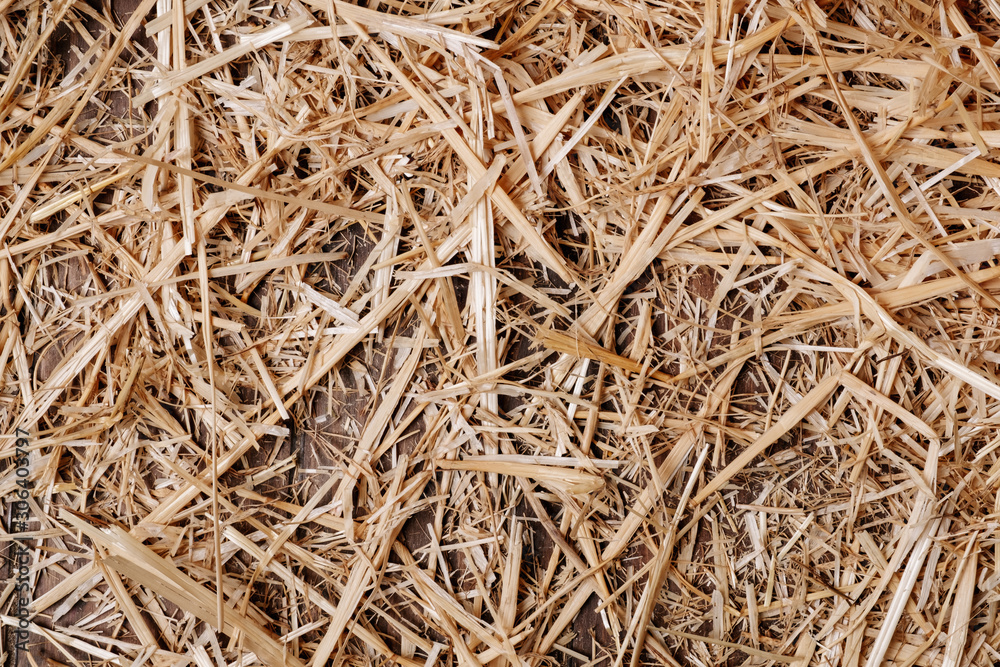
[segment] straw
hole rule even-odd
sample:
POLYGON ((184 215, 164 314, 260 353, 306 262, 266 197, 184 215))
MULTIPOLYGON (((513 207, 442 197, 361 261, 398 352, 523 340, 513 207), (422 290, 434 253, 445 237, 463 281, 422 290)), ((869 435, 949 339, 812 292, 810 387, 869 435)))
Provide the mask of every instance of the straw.
POLYGON ((6 593, 0 615, 8 657, 19 664, 225 667, 359 665, 788 665, 834 667, 991 665, 1000 660, 997 538, 1000 390, 1000 86, 998 2, 713 0, 689 3, 577 0, 347 3, 340 0, 114 0, 104 3, 0 1, 0 357, 6 593))

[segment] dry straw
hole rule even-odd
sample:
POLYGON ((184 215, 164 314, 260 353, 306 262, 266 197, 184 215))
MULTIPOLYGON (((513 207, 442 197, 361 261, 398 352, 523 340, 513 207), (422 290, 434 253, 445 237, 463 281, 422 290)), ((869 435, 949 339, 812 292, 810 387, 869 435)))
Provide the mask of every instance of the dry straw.
POLYGON ((1000 662, 998 527, 1000 523, 1000 169, 991 152, 1000 148, 1000 4, 994 1, 756 0, 661 3, 593 0, 373 0, 362 6, 335 0, 116 0, 100 3, 0 0, 0 348, 5 508, 28 481, 30 521, 24 530, 4 520, 3 541, 28 538, 30 592, 16 592, 14 564, 0 600, 4 653, 17 664, 222 667, 360 665, 745 665, 963 667, 1000 662), (23 597, 30 639, 21 651, 12 642, 23 597), (15 429, 29 432, 27 467, 16 456, 15 429))

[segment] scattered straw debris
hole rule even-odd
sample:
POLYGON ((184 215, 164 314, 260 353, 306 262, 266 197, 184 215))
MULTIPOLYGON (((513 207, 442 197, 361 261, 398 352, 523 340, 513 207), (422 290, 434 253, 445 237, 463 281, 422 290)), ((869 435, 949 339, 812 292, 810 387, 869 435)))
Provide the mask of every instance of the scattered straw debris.
POLYGON ((1000 662, 998 519, 1000 515, 1000 166, 993 159, 1000 144, 1000 5, 993 1, 763 0, 680 3, 582 0, 371 1, 365 7, 336 0, 115 0, 109 3, 0 1, 0 235, 4 542, 28 545, 30 590, 15 590, 19 563, 8 560, 1 618, 9 664, 232 667, 355 665, 745 665, 962 667, 1000 662), (29 638, 16 646, 22 606, 29 638))

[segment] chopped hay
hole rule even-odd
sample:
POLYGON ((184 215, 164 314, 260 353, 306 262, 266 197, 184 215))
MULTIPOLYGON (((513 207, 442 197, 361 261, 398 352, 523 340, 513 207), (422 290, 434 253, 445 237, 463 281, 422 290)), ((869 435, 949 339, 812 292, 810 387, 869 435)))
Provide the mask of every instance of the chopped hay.
POLYGON ((7 586, 2 591, 4 652, 15 665, 228 666, 640 664, 961 667, 998 662, 1000 458, 1000 164, 999 3, 979 2, 764 0, 683 3, 577 0, 438 2, 375 0, 362 7, 335 0, 115 0, 110 3, 0 2, 1 356, 7 586))

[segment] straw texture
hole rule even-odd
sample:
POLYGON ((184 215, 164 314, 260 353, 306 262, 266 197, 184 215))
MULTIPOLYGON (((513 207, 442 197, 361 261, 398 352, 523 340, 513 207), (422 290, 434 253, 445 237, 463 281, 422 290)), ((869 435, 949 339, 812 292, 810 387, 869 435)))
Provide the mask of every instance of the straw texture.
POLYGON ((1000 387, 1000 126, 1000 3, 854 0, 702 0, 666 3, 625 0, 370 0, 115 0, 109 3, 0 0, 0 419, 7 585, 0 590, 2 649, 10 664, 212 667, 655 665, 942 666, 996 665, 999 645, 1000 387))

